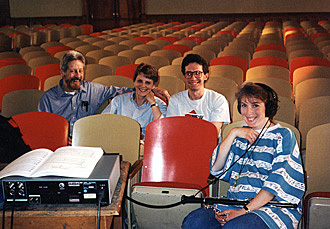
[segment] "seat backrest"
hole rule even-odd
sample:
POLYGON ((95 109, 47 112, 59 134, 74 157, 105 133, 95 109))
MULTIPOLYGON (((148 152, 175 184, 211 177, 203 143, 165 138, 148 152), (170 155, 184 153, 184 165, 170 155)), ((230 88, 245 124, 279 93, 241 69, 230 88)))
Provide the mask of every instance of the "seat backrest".
MULTIPOLYGON (((165 49, 161 50, 157 50, 151 53, 150 56, 155 56, 167 58, 169 61, 170 64, 174 59, 182 56, 180 52, 175 50, 168 50, 170 49, 164 50, 165 49)), ((166 47, 168 46, 163 46, 166 47)))
POLYGON ((324 58, 311 56, 305 56, 303 57, 299 57, 294 59, 289 63, 290 65, 290 82, 294 81, 293 80, 293 74, 296 69, 304 66, 313 65, 323 66, 330 67, 330 61, 324 58))
POLYGON ((30 60, 28 64, 32 69, 34 72, 36 68, 43 65, 48 64, 57 64, 55 63, 59 64, 60 62, 60 60, 54 57, 50 56, 41 56, 30 60))
POLYGON ((35 69, 35 76, 39 78, 41 82, 41 90, 44 90, 44 83, 46 79, 52 76, 59 75, 61 74, 60 65, 61 64, 48 64, 40 66, 35 69))
POLYGON ((58 41, 65 45, 68 43, 75 41, 79 41, 81 40, 75 37, 66 37, 68 38, 63 38, 58 41))
POLYGON ((4 58, 0 59, 0 67, 6 66, 9 65, 26 64, 26 62, 23 58, 17 57, 6 57, 8 58, 4 58))
POLYGON ((94 59, 97 64, 98 62, 101 58, 109 56, 113 56, 114 55, 113 52, 107 50, 103 50, 104 49, 100 50, 94 50, 87 52, 86 57, 90 57, 94 59))
POLYGON ((180 40, 173 43, 174 44, 182 44, 188 46, 192 49, 193 47, 197 45, 197 43, 195 41, 191 40, 180 40))
POLYGON ((129 161, 132 165, 139 157, 139 150, 140 130, 140 126, 138 122, 130 118, 124 116, 111 114, 100 114, 82 118, 75 122, 73 129, 72 142, 72 146, 95 146, 100 147, 107 153, 118 153, 123 156, 123 161, 129 161))
POLYGON ((204 50, 201 49, 199 50, 193 49, 195 50, 190 50, 192 51, 185 52, 184 56, 188 55, 189 54, 197 54, 204 58, 209 65, 211 61, 211 60, 215 58, 216 58, 216 56, 215 52, 205 49, 206 50, 202 49, 204 50))
POLYGON ((172 44, 171 43, 171 42, 164 40, 155 40, 147 42, 147 44, 155 45, 156 46, 160 49, 162 49, 164 46, 172 44))
POLYGON ((45 51, 49 48, 55 46, 57 46, 64 45, 60 42, 54 41, 48 41, 50 42, 46 42, 40 45, 40 47, 44 49, 45 51))
POLYGON ((182 40, 190 40, 194 41, 198 44, 200 44, 205 41, 206 41, 205 38, 199 37, 195 35, 190 35, 192 36, 182 38, 182 40))
POLYGON ((243 82, 243 70, 238 67, 230 65, 214 65, 209 67, 209 72, 210 70, 209 76, 212 77, 223 77, 228 78, 236 82, 238 84, 236 85, 241 85, 243 82))
POLYGON ((39 46, 30 46, 28 47, 27 47, 20 49, 19 53, 22 57, 27 53, 33 51, 44 51, 46 50, 39 46))
POLYGON ((247 79, 246 81, 257 83, 262 83, 267 85, 277 92, 276 93, 280 96, 285 97, 289 99, 291 99, 293 90, 291 85, 289 82, 289 81, 277 78, 270 77, 262 78, 263 77, 259 78, 247 79))
POLYGON ((301 50, 297 50, 292 52, 288 54, 288 62, 290 63, 295 59, 301 57, 305 57, 307 56, 312 57, 316 57, 323 58, 323 54, 322 52, 318 50, 313 50, 303 49, 301 50))
POLYGON ((8 38, 10 37, 6 35, 1 33, 0 36, 0 52, 5 51, 10 51, 11 49, 11 38, 8 38))
POLYGON ((160 50, 160 48, 158 46, 149 44, 140 44, 142 45, 137 45, 132 48, 134 50, 140 50, 146 53, 146 55, 150 55, 153 51, 160 50))
POLYGON ((143 166, 142 177, 142 182, 155 181, 175 182, 197 184, 203 187, 207 184, 207 178, 209 174, 209 165, 210 157, 217 144, 217 132, 215 126, 211 123, 207 121, 191 117, 184 117, 170 117, 157 120, 152 122, 147 126, 145 138, 143 166))
POLYGON ((104 57, 99 60, 99 64, 105 65, 110 67, 111 68, 113 72, 112 74, 114 74, 117 68, 124 65, 131 64, 131 62, 129 58, 128 57, 120 56, 107 56, 109 57, 104 57))
POLYGON ((306 194, 314 192, 324 192, 330 190, 330 178, 329 180, 330 169, 329 165, 330 157, 329 151, 330 151, 329 137, 330 133, 330 123, 317 126, 309 130, 306 139, 306 152, 305 167, 307 175, 307 187, 306 194))
POLYGON ((94 50, 98 50, 102 49, 100 47, 88 44, 89 45, 78 46, 80 47, 75 48, 75 50, 83 54, 84 55, 85 55, 90 51, 94 50))
POLYGON ((122 41, 127 40, 130 38, 123 37, 119 36, 121 37, 115 36, 117 37, 112 37, 107 40, 117 43, 115 44, 118 44, 122 41))
POLYGON ((25 113, 19 114, 12 117, 19 127, 21 131, 23 136, 23 141, 30 146, 32 150, 40 148, 47 148, 53 151, 60 147, 68 145, 67 144, 69 129, 69 125, 67 120, 63 117, 59 115, 51 113, 45 112, 29 112, 25 113))
POLYGON ((181 66, 182 62, 184 58, 185 57, 177 57, 179 58, 175 58, 172 62, 171 65, 177 65, 181 66))
POLYGON ((93 25, 89 24, 83 24, 79 26, 82 27, 83 31, 83 33, 84 35, 93 33, 93 25))
POLYGON ((135 61, 137 59, 144 56, 148 56, 147 55, 144 51, 139 50, 135 50, 129 49, 131 50, 126 50, 122 51, 117 54, 119 56, 127 57, 131 60, 130 61, 132 65, 135 61))
POLYGON ((21 90, 17 90, 9 92, 3 96, 2 105, 1 115, 8 117, 23 113, 28 112, 38 111, 38 104, 42 95, 43 95, 44 91, 39 90, 35 89, 19 89, 21 90))
MULTIPOLYGON (((322 49, 320 49, 324 56, 324 57, 328 57, 328 55, 330 52, 330 45, 329 45, 322 47, 322 49)), ((329 42, 330 44, 330 41, 329 42)))
POLYGON ((64 51, 72 50, 72 48, 68 46, 62 45, 58 46, 54 46, 47 49, 46 51, 52 55, 53 57, 57 52, 64 51))
POLYGON ((287 45, 286 47, 286 51, 289 56, 292 52, 299 50, 317 50, 317 48, 314 44, 310 42, 305 42, 307 43, 295 43, 297 44, 293 43, 292 45, 287 45))
POLYGON ((131 50, 134 46, 139 45, 144 43, 142 41, 134 40, 124 40, 120 42, 119 41, 119 45, 123 45, 128 46, 131 50))
POLYGON ((11 37, 12 33, 10 36, 12 39, 12 48, 21 48, 30 46, 31 42, 31 37, 29 35, 25 34, 21 34, 17 33, 17 34, 11 37))
POLYGON ((294 92, 295 98, 296 114, 298 114, 297 118, 295 119, 299 120, 299 113, 300 105, 305 101, 311 98, 322 96, 330 96, 330 89, 329 91, 330 79, 328 78, 315 78, 313 79, 309 79, 299 83, 296 87, 294 92))
MULTIPOLYGON (((141 57, 136 60, 135 63, 135 64, 139 64, 144 63, 152 65, 158 69, 164 66, 169 65, 170 65, 170 60, 169 62, 168 58, 159 56, 144 56, 146 57, 141 57)), ((171 50, 162 50, 165 51, 173 51, 171 50)), ((175 52, 174 50, 173 52, 175 52)))
POLYGON ((23 57, 23 58, 27 63, 28 64, 30 60, 31 60, 38 57, 45 56, 51 56, 51 54, 45 51, 33 51, 26 53, 23 57))
MULTIPOLYGON (((278 45, 283 46, 284 43, 282 39, 277 36, 273 37, 275 36, 269 37, 271 36, 268 36, 272 34, 265 34, 267 35, 262 35, 260 38, 259 43, 258 41, 258 46, 269 45, 278 45)), ((262 50, 260 51, 265 51, 263 50, 262 50)))
POLYGON ((201 43, 201 47, 205 45, 209 47, 207 48, 211 48, 211 50, 213 50, 217 55, 226 45, 226 43, 224 42, 220 42, 219 40, 219 42, 212 40, 214 41, 210 40, 206 40, 208 41, 205 41, 201 43))
POLYGON ((93 41, 92 45, 100 47, 102 49, 107 46, 115 44, 115 42, 113 42, 106 40, 102 40, 94 42, 93 41))
POLYGON ((75 48, 82 46, 87 45, 90 43, 80 40, 76 41, 72 41, 66 44, 66 46, 70 47, 74 49, 77 49, 75 48))
POLYGON ((133 40, 137 40, 143 42, 143 44, 145 44, 150 41, 154 40, 154 38, 145 36, 140 36, 142 37, 137 37, 133 38, 133 40))
POLYGON ((82 35, 83 33, 83 28, 79 26, 73 26, 69 27, 70 32, 73 38, 75 38, 79 35, 82 35))
POLYGON ((161 76, 160 77, 158 87, 165 89, 171 94, 169 95, 173 95, 181 91, 184 91, 185 89, 185 84, 183 80, 178 78, 174 76, 169 76, 163 75, 161 76))
POLYGON ((166 50, 171 50, 178 51, 181 55, 182 56, 183 56, 185 52, 189 51, 192 49, 189 46, 181 44, 173 44, 165 46, 161 49, 166 50))
POLYGON ((110 51, 114 53, 114 55, 117 55, 120 51, 129 50, 129 47, 125 45, 113 44, 115 45, 109 45, 104 47, 103 49, 106 50, 110 51))
POLYGON ((133 75, 136 69, 139 64, 130 64, 126 65, 123 65, 118 67, 115 72, 115 75, 123 76, 133 79, 133 75))
POLYGON ((247 61, 248 65, 251 59, 251 55, 248 51, 244 50, 232 49, 227 49, 225 50, 224 50, 218 53, 217 57, 228 56, 235 56, 243 58, 247 61))
POLYGON ((158 40, 162 40, 169 41, 172 45, 175 41, 179 41, 180 39, 176 37, 171 36, 168 36, 164 37, 160 37, 156 39, 158 40))
POLYGON ((242 50, 247 51, 251 57, 254 51, 255 45, 252 41, 246 40, 242 40, 242 39, 238 41, 237 38, 230 42, 229 45, 224 48, 224 51, 228 50, 226 49, 231 49, 242 50))
POLYGON ((158 72, 159 72, 159 76, 172 76, 182 80, 183 78, 183 76, 181 70, 181 66, 179 65, 167 65, 169 66, 164 66, 160 68, 158 72))
POLYGON ((248 67, 248 63, 247 60, 241 57, 235 56, 222 56, 220 57, 219 57, 212 59, 210 64, 211 66, 216 65, 230 65, 235 66, 241 68, 244 74, 244 77, 248 67))
POLYGON ((280 57, 266 56, 265 57, 261 57, 253 59, 250 61, 249 68, 252 68, 258 66, 267 65, 278 66, 283 67, 288 69, 288 62, 284 59, 280 57))
POLYGON ((18 65, 10 65, 4 66, 0 68, 0 80, 8 76, 15 75, 31 75, 32 73, 32 68, 26 65, 20 64, 16 64, 18 65))
POLYGON ((308 66, 304 66, 296 69, 293 73, 293 81, 292 83, 294 92, 296 85, 305 80, 316 78, 330 78, 330 67, 314 65, 310 65, 308 66))
POLYGON ((40 88, 40 81, 36 76, 28 75, 12 75, 4 78, 0 80, 0 110, 2 106, 2 100, 4 95, 9 92, 21 89, 35 89, 39 90, 40 88))
POLYGON ((330 122, 330 93, 329 96, 323 96, 311 98, 301 103, 299 110, 299 118, 298 127, 301 132, 302 138, 302 147, 304 150, 306 143, 306 137, 308 133, 309 130, 314 127, 320 125, 330 122))
POLYGON ((8 52, 0 52, 0 59, 7 58, 20 58, 22 57, 19 53, 11 51, 6 51, 8 52))
POLYGON ((108 75, 112 75, 113 73, 113 71, 111 67, 101 64, 88 64, 90 65, 86 65, 85 70, 85 80, 87 81, 91 81, 96 78, 102 76, 108 75))
POLYGON ((270 44, 266 44, 264 45, 258 45, 255 50, 255 52, 256 52, 264 50, 278 50, 276 51, 286 52, 286 50, 284 46, 282 45, 270 44))
POLYGON ((130 78, 124 76, 116 75, 104 75, 106 76, 101 76, 93 79, 92 82, 102 84, 109 87, 112 85, 112 86, 123 87, 134 87, 133 80, 130 78))
POLYGON ((92 37, 87 37, 83 39, 84 42, 88 42, 89 44, 93 44, 95 42, 100 41, 104 41, 104 39, 103 38, 91 36, 92 37))
POLYGON ((237 93, 238 89, 238 84, 233 80, 228 78, 222 77, 210 77, 206 83, 205 82, 205 87, 209 89, 213 90, 221 94, 226 97, 227 100, 229 105, 231 117, 232 117, 233 111, 233 106, 235 99, 235 94, 237 93))
POLYGON ((290 73, 288 69, 286 68, 281 67, 277 66, 265 65, 263 66, 259 66, 248 69, 246 75, 246 80, 250 80, 248 81, 258 78, 269 78, 267 77, 277 78, 288 81, 289 82, 290 73))
POLYGON ((253 57, 252 57, 253 59, 261 57, 270 56, 275 57, 279 57, 284 59, 287 60, 287 57, 286 52, 284 52, 276 50, 260 50, 262 51, 258 51, 253 53, 253 57))
POLYGON ((62 76, 60 75, 54 75, 56 76, 52 76, 48 78, 44 81, 44 91, 46 91, 55 86, 59 84, 59 82, 62 78, 62 76))

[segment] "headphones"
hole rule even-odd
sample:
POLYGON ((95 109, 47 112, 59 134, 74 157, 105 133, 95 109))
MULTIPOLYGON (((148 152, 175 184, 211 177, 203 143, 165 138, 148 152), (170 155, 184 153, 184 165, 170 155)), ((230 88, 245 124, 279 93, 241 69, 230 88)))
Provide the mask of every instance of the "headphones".
MULTIPOLYGON (((265 104, 265 116, 270 118, 271 119, 274 117, 277 111, 278 107, 278 97, 275 91, 270 87, 264 84, 260 83, 254 83, 254 84, 259 86, 267 92, 267 100, 265 104)), ((239 113, 241 114, 241 102, 242 101, 238 100, 237 108, 239 113)))

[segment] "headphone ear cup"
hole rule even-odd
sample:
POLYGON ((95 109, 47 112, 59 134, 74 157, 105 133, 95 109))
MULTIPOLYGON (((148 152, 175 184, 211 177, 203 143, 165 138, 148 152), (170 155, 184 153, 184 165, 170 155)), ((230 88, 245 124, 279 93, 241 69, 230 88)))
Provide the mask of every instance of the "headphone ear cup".
POLYGON ((265 103, 265 116, 268 117, 270 116, 271 112, 271 101, 268 101, 266 105, 265 103))
POLYGON ((237 108, 237 109, 239 113, 240 115, 241 113, 241 105, 240 101, 238 101, 237 108))
POLYGON ((266 105, 265 116, 267 117, 271 117, 272 119, 275 115, 277 111, 278 106, 277 103, 277 97, 274 101, 274 98, 271 98, 266 105))

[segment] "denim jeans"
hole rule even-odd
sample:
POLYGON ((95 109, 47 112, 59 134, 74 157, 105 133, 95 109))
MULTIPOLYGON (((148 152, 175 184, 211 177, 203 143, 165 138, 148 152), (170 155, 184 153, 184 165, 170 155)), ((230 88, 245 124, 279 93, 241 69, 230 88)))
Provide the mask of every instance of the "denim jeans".
POLYGON ((215 219, 215 214, 213 210, 204 208, 200 208, 195 210, 186 216, 182 224, 182 229, 218 229, 223 228, 223 229, 227 228, 236 229, 267 229, 269 228, 265 223, 258 215, 251 213, 239 216, 229 221, 222 227, 220 223, 215 219))

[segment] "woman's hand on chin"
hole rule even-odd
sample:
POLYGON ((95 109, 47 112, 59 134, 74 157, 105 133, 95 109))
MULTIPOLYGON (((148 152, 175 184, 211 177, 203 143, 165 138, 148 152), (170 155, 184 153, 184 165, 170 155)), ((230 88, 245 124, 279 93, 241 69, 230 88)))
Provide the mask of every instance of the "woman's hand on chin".
POLYGON ((152 104, 156 103, 155 96, 153 92, 151 90, 146 96, 145 99, 149 102, 147 103, 152 104))
POLYGON ((246 139, 250 142, 250 144, 254 143, 254 142, 257 138, 259 134, 259 133, 251 128, 238 127, 231 129, 231 134, 234 134, 236 138, 237 137, 238 137, 246 139))

